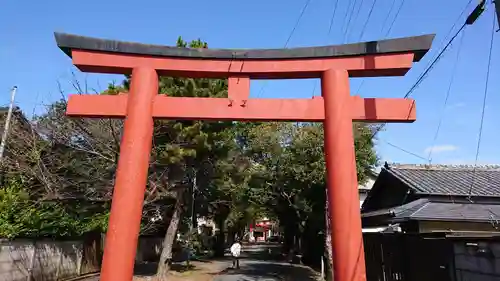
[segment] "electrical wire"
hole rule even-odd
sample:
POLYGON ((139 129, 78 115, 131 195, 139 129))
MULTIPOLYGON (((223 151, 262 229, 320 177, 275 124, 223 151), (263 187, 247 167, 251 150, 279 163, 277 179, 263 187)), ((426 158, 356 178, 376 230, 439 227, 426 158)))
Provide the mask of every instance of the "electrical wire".
POLYGON ((410 151, 393 144, 387 141, 383 140, 382 141, 388 145, 397 149, 408 154, 418 158, 425 161, 427 160, 426 158, 410 151))
MULTIPOLYGON (((382 32, 384 30, 390 16, 390 15, 392 12, 395 6, 396 2, 396 0, 393 0, 390 8, 388 13, 387 14, 387 15, 384 20, 382 26, 382 30, 381 28, 382 32)), ((401 1, 402 4, 401 5, 405 2, 401 1)), ((398 11, 397 15, 399 13, 399 9, 398 11)))
POLYGON ((353 0, 349 0, 349 2, 344 14, 343 21, 341 29, 342 33, 343 33, 347 22, 349 17, 351 13, 351 7, 353 10, 354 8, 355 3, 356 5, 357 0, 351 1, 353 0), (352 7, 351 6, 351 4, 353 4, 352 7))
POLYGON ((312 0, 307 0, 303 7, 299 16, 296 22, 285 43, 284 47, 285 49, 288 45, 300 22, 311 1, 312 0))
MULTIPOLYGON (((383 38, 387 38, 399 15, 405 2, 403 1, 405 0, 401 0, 401 4, 399 6, 391 23, 389 27, 389 29, 386 33, 383 38)), ((385 25, 393 8, 396 1, 397 0, 394 0, 392 5, 384 21, 384 23, 382 26, 381 32, 383 32, 385 25)), ((363 78, 363 79, 355 92, 356 94, 360 94, 359 93, 364 84, 366 80, 366 78, 363 78)))
MULTIPOLYGON (((475 181, 476 175, 476 171, 479 153, 481 144, 483 129, 485 112, 487 96, 489 85, 489 81, 490 73, 492 58, 492 52, 494 43, 495 25, 495 19, 496 21, 495 14, 492 15, 492 27, 490 40, 488 60, 486 74, 484 91, 482 105, 482 110, 479 128, 478 140, 477 143, 475 159, 473 171, 473 175, 471 185, 469 189, 469 199, 470 199, 475 181)), ((493 5, 489 6, 493 8, 493 5)), ((493 13, 495 9, 492 9, 493 13)))
POLYGON ((437 140, 444 117, 444 115, 448 102, 451 93, 451 89, 453 84, 457 68, 458 62, 460 57, 461 49, 464 40, 465 34, 465 32, 461 37, 459 42, 457 51, 457 55, 452 68, 452 72, 450 80, 445 97, 445 99, 443 107, 440 118, 439 119, 438 124, 433 140, 428 156, 428 161, 430 165, 432 162, 432 158, 433 148, 437 140))
MULTIPOLYGON (((425 78, 428 73, 432 70, 436 63, 437 63, 444 53, 452 43, 457 36, 462 32, 467 25, 466 20, 463 24, 437 55, 433 60, 428 63, 423 73, 419 77, 415 83, 405 95, 404 98, 408 98, 413 92, 422 82, 425 78)), ((464 8, 462 12, 450 30, 449 35, 456 25, 458 21, 462 16, 465 12, 467 8, 472 1, 473 0, 469 0, 468 4, 464 8)), ((386 126, 386 123, 382 123, 375 131, 373 137, 382 129, 386 126)))
POLYGON ((374 0, 369 12, 368 16, 363 26, 361 35, 360 36, 358 41, 360 41, 362 38, 366 30, 367 24, 368 24, 370 20, 375 6, 377 2, 377 0, 374 0))
MULTIPOLYGON (((436 57, 427 64, 425 69, 423 73, 419 77, 416 82, 405 95, 404 98, 407 98, 418 86, 422 82, 425 77, 425 75, 429 73, 432 68, 437 62, 443 54, 462 30, 467 26, 466 20, 464 23, 451 39, 447 43, 442 50, 438 53, 436 57)), ((461 13, 450 29, 447 36, 444 38, 448 38, 459 21, 466 11, 468 7, 472 2, 472 0, 470 0, 463 9, 461 13)), ((373 135, 372 133, 372 138, 381 130, 388 124, 384 123, 375 129, 373 135)), ((362 83, 358 89, 359 90, 363 84, 362 83)))
MULTIPOLYGON (((351 11, 347 14, 345 15, 349 15, 345 18, 347 21, 347 23, 344 21, 343 29, 344 31, 343 38, 343 42, 345 43, 346 38, 348 30, 348 28, 352 19, 352 16, 354 12, 354 10, 356 6, 357 0, 354 0, 353 5, 351 11), (345 26, 345 30, 344 29, 344 25, 345 26)), ((349 10, 349 7, 348 8, 349 10)))
POLYGON ((329 38, 332 30, 333 24, 337 10, 337 8, 339 0, 335 0, 333 9, 332 11, 332 15, 330 20, 329 27, 327 35, 327 44, 329 44, 329 38))
POLYGON ((462 32, 466 26, 465 22, 450 40, 438 54, 435 58, 424 71, 419 77, 416 82, 412 86, 404 96, 404 98, 408 98, 414 91, 422 82, 430 71, 432 70, 436 63, 437 63, 444 53, 452 43, 457 36, 462 32))
MULTIPOLYGON (((335 0, 334 5, 332 12, 332 15, 330 19, 330 22, 327 35, 327 40, 326 44, 329 44, 330 35, 332 30, 333 24, 337 9, 338 1, 339 0, 335 0)), ((312 94, 313 97, 317 88, 318 83, 314 83, 312 94)))
MULTIPOLYGON (((306 1, 290 33, 285 43, 283 48, 286 48, 288 45, 295 32, 301 21, 308 7, 311 2, 311 0, 306 0, 306 1)), ((268 81, 266 79, 263 84, 259 92, 259 96, 261 96, 263 93, 268 81)))
POLYGON ((393 27, 400 13, 405 2, 402 0, 400 5, 399 6, 395 16, 392 21, 387 32, 386 33, 384 37, 387 38, 392 30, 393 27))
MULTIPOLYGON (((424 71, 419 77, 416 82, 412 86, 409 91, 405 94, 403 98, 408 98, 413 92, 422 82, 426 76, 439 60, 458 35, 463 31, 466 26, 466 23, 464 23, 451 39, 448 42, 444 47, 438 54, 431 62, 424 71)), ((379 126, 380 127, 374 131, 373 137, 382 129, 386 126, 386 123, 384 123, 379 126)))
MULTIPOLYGON (((411 95, 414 90, 418 87, 433 67, 436 64, 453 41, 467 25, 467 23, 465 20, 463 24, 459 29, 444 46, 440 52, 426 65, 424 72, 420 75, 415 83, 406 94, 405 97, 406 98, 411 95)), ((446 38, 448 38, 452 32, 459 21, 466 11, 472 0, 469 1, 463 9, 461 13, 456 20, 450 29, 447 35, 442 42, 446 42, 446 38)))
MULTIPOLYGON (((355 13, 354 23, 356 22, 359 17, 361 8, 363 5, 364 0, 361 0, 360 5, 358 5, 358 7, 355 13)), ((344 38, 344 42, 347 41, 348 41, 349 35, 347 29, 346 31, 346 35, 348 35, 344 38)), ((349 27, 350 26, 346 27, 349 28, 349 27)))

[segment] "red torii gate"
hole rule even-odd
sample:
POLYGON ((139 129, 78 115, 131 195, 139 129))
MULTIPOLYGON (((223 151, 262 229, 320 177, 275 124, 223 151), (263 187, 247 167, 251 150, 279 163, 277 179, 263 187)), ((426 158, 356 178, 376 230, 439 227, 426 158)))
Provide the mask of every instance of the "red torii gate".
POLYGON ((124 128, 108 229, 101 272, 101 281, 132 281, 135 254, 137 246, 153 131, 153 118, 256 121, 311 121, 324 122, 325 140, 325 154, 335 276, 336 281, 366 280, 355 161, 352 121, 371 122, 413 122, 416 117, 414 100, 405 99, 363 98, 350 95, 349 77, 402 76, 410 69, 414 61, 419 61, 430 47, 435 35, 429 35, 344 45, 307 48, 254 50, 204 49, 179 48, 99 39, 67 34, 55 33, 57 44, 73 60, 73 64, 85 72, 132 74, 130 93, 116 96, 98 95, 70 95, 67 107, 67 115, 78 117, 101 117, 125 118, 124 128), (249 99, 250 79, 291 79, 295 78, 321 78, 322 96, 310 99, 249 99), (167 76, 229 78, 228 98, 189 98, 158 95, 158 75, 167 76))

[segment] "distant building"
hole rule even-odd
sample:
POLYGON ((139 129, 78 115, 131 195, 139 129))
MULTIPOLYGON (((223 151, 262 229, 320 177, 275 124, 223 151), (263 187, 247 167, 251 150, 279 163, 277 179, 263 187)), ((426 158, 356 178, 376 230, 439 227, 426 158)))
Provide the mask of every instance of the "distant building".
POLYGON ((198 217, 197 220, 197 229, 199 234, 203 234, 202 233, 210 236, 214 234, 217 229, 215 222, 212 219, 203 217, 198 217))
POLYGON ((376 172, 370 171, 369 176, 368 174, 369 179, 362 185, 358 185, 359 196, 360 204, 360 209, 362 205, 372 187, 376 180, 378 176, 378 175, 376 172))
POLYGON ((278 223, 266 217, 262 217, 264 218, 256 219, 254 223, 249 225, 248 241, 253 242, 263 242, 267 240, 270 236, 274 236, 279 232, 279 228, 278 223))

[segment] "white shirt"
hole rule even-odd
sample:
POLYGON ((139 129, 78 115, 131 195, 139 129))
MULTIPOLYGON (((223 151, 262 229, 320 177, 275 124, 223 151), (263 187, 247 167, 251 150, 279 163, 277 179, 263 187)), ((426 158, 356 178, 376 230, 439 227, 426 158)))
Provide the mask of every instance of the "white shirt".
POLYGON ((241 252, 241 244, 239 243, 235 243, 231 246, 230 251, 233 257, 239 257, 241 252))

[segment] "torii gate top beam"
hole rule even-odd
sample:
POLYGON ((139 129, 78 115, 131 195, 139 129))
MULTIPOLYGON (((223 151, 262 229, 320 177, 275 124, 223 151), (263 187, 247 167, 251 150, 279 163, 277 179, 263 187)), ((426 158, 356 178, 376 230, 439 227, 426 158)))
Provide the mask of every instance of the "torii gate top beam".
POLYGON ((57 44, 68 56, 72 57, 74 65, 84 72, 130 74, 132 69, 136 67, 148 67, 156 69, 159 75, 174 76, 224 78, 239 76, 247 77, 251 79, 279 79, 320 78, 323 71, 327 69, 346 69, 351 77, 402 76, 412 67, 412 62, 420 60, 430 48, 435 35, 428 35, 342 45, 317 47, 284 49, 252 49, 248 50, 226 49, 196 49, 144 44, 94 38, 61 33, 55 33, 57 44))
MULTIPOLYGON (((411 68, 413 61, 418 61, 430 48, 434 35, 428 35, 344 45, 306 48, 264 50, 196 49, 151 45, 99 39, 67 34, 55 33, 58 46, 73 59, 73 63, 82 71, 104 73, 130 74, 136 68, 154 69, 159 75, 171 76, 228 78, 228 98, 188 98, 157 96, 153 99, 154 108, 152 118, 173 119, 288 121, 323 121, 325 117, 323 98, 319 97, 312 99, 250 99, 250 79, 273 79, 320 78, 326 70, 345 70, 350 77, 396 76, 403 75, 411 68)), ((405 99, 374 99, 351 97, 349 103, 352 120, 366 122, 413 122, 416 117, 414 100, 405 99)), ((127 113, 128 95, 117 96, 89 95, 71 95, 68 103, 67 114, 71 116, 105 117, 123 118, 127 113)))

